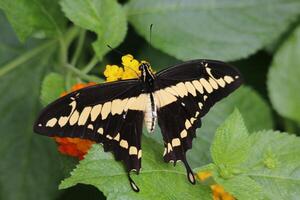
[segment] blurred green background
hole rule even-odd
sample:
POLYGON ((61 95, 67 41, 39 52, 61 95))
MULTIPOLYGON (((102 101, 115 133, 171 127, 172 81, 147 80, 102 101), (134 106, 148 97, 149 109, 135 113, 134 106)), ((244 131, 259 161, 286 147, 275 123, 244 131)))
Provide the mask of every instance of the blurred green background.
MULTIPOLYGON (((188 157, 193 167, 198 167, 211 162, 209 149, 215 130, 237 106, 240 111, 250 132, 266 129, 273 129, 288 132, 297 136, 300 132, 300 88, 299 84, 300 70, 300 0, 195 0, 136 0, 126 1, 102 0, 0 0, 0 137, 0 152, 2 156, 0 163, 0 200, 28 200, 105 199, 104 195, 94 187, 86 185, 80 185, 64 190, 58 190, 59 183, 74 168, 78 161, 59 154, 55 143, 51 139, 34 134, 32 130, 33 122, 41 108, 59 96, 61 92, 69 89, 73 83, 88 81, 104 81, 103 71, 106 64, 120 64, 120 56, 105 46, 108 44, 122 52, 132 54, 136 59, 149 61, 156 71, 186 60, 203 58, 220 60, 232 63, 240 69, 245 79, 245 86, 213 108, 203 121, 203 126, 198 132, 198 136, 195 140, 193 149, 189 152, 188 157), (149 24, 154 24, 152 34, 151 44, 149 44, 149 24), (48 76, 55 73, 54 78, 48 76)), ((161 143, 159 129, 152 138, 161 143)), ((299 175, 294 181, 300 185, 299 175)))

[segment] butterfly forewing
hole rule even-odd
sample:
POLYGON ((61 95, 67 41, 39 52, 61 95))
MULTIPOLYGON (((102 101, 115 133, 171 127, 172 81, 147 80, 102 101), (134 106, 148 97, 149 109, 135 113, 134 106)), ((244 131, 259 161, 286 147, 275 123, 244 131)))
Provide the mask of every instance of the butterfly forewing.
POLYGON ((144 112, 143 114, 145 101, 142 92, 141 84, 139 80, 129 80, 92 86, 73 92, 57 100, 45 108, 37 120, 34 127, 35 132, 48 136, 71 137, 89 139, 103 144, 104 150, 113 152, 117 160, 123 160, 127 167, 128 171, 134 169, 139 171, 140 167, 141 149, 141 138, 144 112))

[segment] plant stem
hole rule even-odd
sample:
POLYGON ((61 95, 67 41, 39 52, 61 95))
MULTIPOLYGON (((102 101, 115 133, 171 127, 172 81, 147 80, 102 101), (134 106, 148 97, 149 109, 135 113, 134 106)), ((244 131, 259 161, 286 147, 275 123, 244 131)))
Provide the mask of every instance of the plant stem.
POLYGON ((85 80, 99 83, 103 81, 103 80, 95 76, 88 75, 80 70, 76 68, 72 65, 70 64, 66 64, 65 67, 73 72, 81 78, 85 80))
POLYGON ((83 68, 82 72, 85 73, 87 73, 91 71, 96 64, 97 64, 98 60, 96 56, 94 56, 87 65, 83 68))
POLYGON ((86 31, 82 29, 83 30, 80 30, 78 41, 77 43, 75 52, 72 58, 71 63, 74 67, 75 66, 77 62, 79 57, 82 50, 82 49, 84 42, 86 34, 86 31))
POLYGON ((69 47, 73 40, 77 37, 80 32, 80 28, 76 26, 73 26, 66 32, 65 36, 65 40, 64 38, 66 46, 69 47))
POLYGON ((72 72, 70 71, 68 71, 65 77, 65 86, 67 91, 69 91, 71 89, 72 85, 71 81, 72 77, 72 72))
POLYGON ((1 67, 0 68, 0 77, 4 75, 10 71, 14 69, 22 64, 26 62, 40 53, 47 49, 51 46, 55 44, 58 41, 52 40, 50 40, 26 52, 16 58, 10 62, 1 67))
POLYGON ((68 49, 65 42, 63 38, 59 38, 60 48, 60 62, 61 66, 65 66, 68 62, 68 49))

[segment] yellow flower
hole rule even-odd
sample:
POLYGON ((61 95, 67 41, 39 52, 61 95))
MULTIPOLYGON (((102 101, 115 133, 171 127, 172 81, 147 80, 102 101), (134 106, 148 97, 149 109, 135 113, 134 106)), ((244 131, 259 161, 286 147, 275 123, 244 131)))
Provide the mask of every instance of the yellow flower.
POLYGON ((116 65, 106 65, 106 68, 104 72, 104 76, 108 79, 106 79, 107 82, 116 81, 120 79, 121 79, 122 76, 124 72, 124 70, 120 67, 116 65))
POLYGON ((124 72, 121 79, 123 80, 135 78, 138 78, 140 73, 137 72, 132 70, 129 68, 124 68, 124 72))
POLYGON ((122 77, 123 80, 128 79, 134 78, 138 78, 141 74, 140 70, 139 69, 140 64, 141 64, 138 60, 134 59, 134 57, 132 55, 128 54, 124 56, 122 56, 122 64, 124 67, 124 73, 122 77))
MULTIPOLYGON (((210 186, 213 194, 213 200, 235 200, 235 198, 233 196, 226 192, 222 186, 217 184, 214 184, 210 186)), ((208 171, 204 172, 206 171, 197 173, 197 177, 202 181, 204 181, 208 178, 212 176, 211 172, 208 171)))
MULTIPOLYGON (((139 66, 143 63, 148 63, 145 61, 141 61, 141 62, 135 59, 134 58, 132 55, 128 54, 126 55, 121 58, 123 67, 120 67, 116 65, 107 65, 105 70, 104 73, 105 77, 107 78, 106 81, 107 82, 119 80, 123 80, 137 78, 141 76, 141 71, 139 70, 139 66)), ((150 70, 154 73, 152 69, 150 67, 150 70)))
POLYGON ((132 55, 128 54, 124 56, 122 56, 121 60, 122 58, 122 65, 125 67, 129 67, 135 69, 137 69, 137 72, 140 65, 140 62, 138 60, 134 59, 134 57, 132 55))

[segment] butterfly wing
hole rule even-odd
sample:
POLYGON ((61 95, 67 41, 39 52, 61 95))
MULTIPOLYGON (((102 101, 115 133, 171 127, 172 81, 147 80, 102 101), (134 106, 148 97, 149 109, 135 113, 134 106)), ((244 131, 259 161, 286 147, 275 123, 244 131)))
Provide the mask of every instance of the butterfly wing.
POLYGON ((158 73, 156 81, 156 90, 154 94, 158 102, 158 123, 161 129, 165 145, 164 156, 164 160, 167 162, 175 162, 179 160, 183 161, 187 169, 190 182, 194 183, 194 178, 186 160, 186 151, 192 147, 192 141, 195 136, 196 127, 197 128, 201 126, 201 117, 203 117, 216 102, 225 97, 241 85, 242 81, 240 73, 233 67, 222 62, 209 60, 194 60, 169 68, 158 73))
POLYGON ((40 134, 50 136, 83 138, 95 141, 103 144, 105 151, 112 151, 116 159, 124 161, 128 171, 134 170, 139 171, 141 166, 141 139, 145 101, 145 96, 142 92, 141 84, 139 80, 132 80, 122 81, 91 86, 71 93, 53 102, 42 111, 34 126, 34 131, 40 134))

